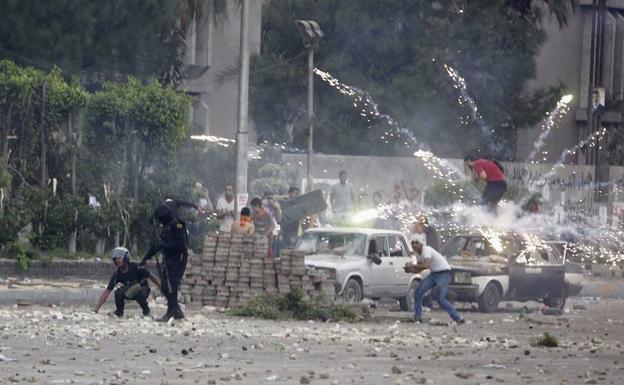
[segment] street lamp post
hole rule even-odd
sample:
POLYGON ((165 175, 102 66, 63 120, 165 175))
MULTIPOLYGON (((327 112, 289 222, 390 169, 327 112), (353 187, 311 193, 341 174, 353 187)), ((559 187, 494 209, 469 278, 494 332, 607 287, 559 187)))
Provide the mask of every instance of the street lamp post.
POLYGON ((297 28, 303 40, 304 46, 308 51, 308 96, 307 100, 308 120, 308 138, 307 161, 307 192, 312 191, 313 180, 311 174, 311 158, 313 150, 314 113, 313 98, 314 55, 324 34, 320 28, 319 24, 315 21, 309 20, 295 20, 297 28))

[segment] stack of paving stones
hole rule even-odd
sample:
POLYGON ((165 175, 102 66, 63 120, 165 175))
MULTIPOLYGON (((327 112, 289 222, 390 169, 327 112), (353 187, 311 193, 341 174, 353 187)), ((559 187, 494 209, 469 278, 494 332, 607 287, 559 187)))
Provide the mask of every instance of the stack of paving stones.
POLYGON ((203 255, 189 255, 189 262, 181 289, 181 296, 184 303, 192 305, 214 306, 220 308, 233 307, 261 294, 287 294, 297 287, 306 297, 322 296, 331 301, 336 297, 333 282, 323 271, 305 269, 305 254, 291 250, 282 250, 280 258, 276 259, 268 255, 268 241, 264 238, 239 234, 221 233, 213 233, 205 238, 203 255))

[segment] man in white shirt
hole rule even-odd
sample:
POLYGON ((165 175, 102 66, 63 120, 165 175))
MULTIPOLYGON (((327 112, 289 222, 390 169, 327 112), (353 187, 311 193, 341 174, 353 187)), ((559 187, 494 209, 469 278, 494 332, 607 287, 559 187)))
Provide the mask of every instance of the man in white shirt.
POLYGON ((348 175, 346 171, 343 170, 339 172, 339 178, 340 182, 333 185, 331 189, 330 201, 334 218, 344 221, 344 220, 348 219, 348 215, 352 212, 355 207, 355 192, 352 184, 347 181, 348 175))
POLYGON ((226 184, 224 194, 218 200, 216 206, 217 218, 221 220, 219 231, 222 232, 231 232, 232 225, 234 220, 235 213, 235 209, 234 190, 232 184, 226 184))
POLYGON ((414 267, 415 272, 430 269, 430 274, 423 279, 416 288, 414 292, 414 318, 416 322, 422 322, 422 304, 423 298, 428 291, 434 287, 438 287, 437 291, 436 300, 455 322, 462 325, 465 321, 452 305, 446 298, 449 284, 451 280, 451 267, 443 256, 429 246, 425 246, 425 234, 414 234, 411 239, 412 248, 416 254, 418 262, 414 267))

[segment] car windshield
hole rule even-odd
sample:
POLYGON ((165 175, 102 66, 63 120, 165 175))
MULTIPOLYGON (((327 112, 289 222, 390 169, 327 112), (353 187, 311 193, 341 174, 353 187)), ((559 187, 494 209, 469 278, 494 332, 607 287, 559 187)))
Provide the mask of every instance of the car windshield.
POLYGON ((457 236, 450 239, 443 247, 442 254, 450 258, 454 257, 465 258, 475 258, 488 257, 495 255, 506 257, 517 255, 522 248, 520 242, 515 239, 507 237, 498 237, 491 239, 486 239, 485 237, 463 236, 457 236))
POLYGON ((365 234, 351 233, 323 232, 305 232, 295 247, 295 250, 304 252, 307 254, 329 254, 339 256, 364 256, 367 237, 365 234))

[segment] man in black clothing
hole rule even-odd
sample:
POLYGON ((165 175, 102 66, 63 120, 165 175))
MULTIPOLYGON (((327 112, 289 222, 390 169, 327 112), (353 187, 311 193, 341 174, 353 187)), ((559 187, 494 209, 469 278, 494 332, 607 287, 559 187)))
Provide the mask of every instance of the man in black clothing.
POLYGON ((146 269, 139 269, 138 263, 130 262, 130 253, 125 247, 118 247, 112 250, 112 259, 117 268, 113 274, 106 288, 101 295, 94 311, 97 313, 117 284, 121 282, 122 286, 115 291, 115 295, 116 311, 113 313, 119 317, 123 316, 126 299, 137 301, 143 311, 143 316, 149 317, 151 314, 147 301, 150 291, 149 285, 146 279, 151 279, 158 287, 160 284, 159 280, 146 269))
POLYGON ((185 270, 188 258, 188 248, 187 250, 188 237, 185 223, 177 217, 170 207, 163 205, 157 207, 154 213, 154 218, 162 225, 160 235, 160 239, 152 245, 138 266, 144 266, 146 262, 158 252, 162 252, 164 259, 161 278, 162 282, 161 286, 161 290, 167 299, 167 312, 159 321, 166 322, 172 317, 176 319, 183 319, 184 315, 179 305, 177 296, 182 277, 185 270))
POLYGON ((194 209, 202 215, 203 211, 200 206, 193 203, 181 200, 169 198, 165 200, 165 205, 170 208, 173 218, 180 219, 179 214, 179 208, 187 208, 194 209))
MULTIPOLYGON (((292 222, 288 222, 282 221, 280 224, 279 248, 293 248, 298 239, 300 223, 300 219, 292 222)), ((300 195, 300 190, 296 187, 290 187, 288 191, 288 199, 281 201, 280 204, 282 210, 291 207, 295 205, 295 198, 300 195)))

